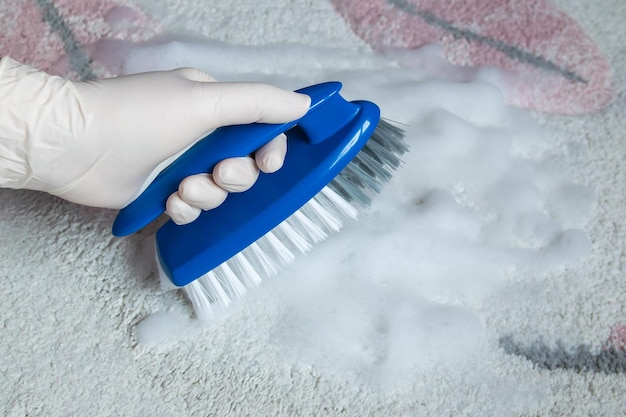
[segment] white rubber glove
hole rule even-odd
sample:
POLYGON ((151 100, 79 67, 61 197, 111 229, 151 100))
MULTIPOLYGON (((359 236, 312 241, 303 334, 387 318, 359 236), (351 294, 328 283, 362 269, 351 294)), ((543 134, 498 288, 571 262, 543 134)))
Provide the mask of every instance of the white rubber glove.
MULTIPOLYGON (((307 112, 310 102, 308 96, 257 83, 219 83, 202 71, 190 67, 171 71, 153 72, 87 82, 72 82, 57 76, 52 76, 4 57, 0 62, 0 187, 41 190, 78 204, 119 209, 130 203, 158 172, 179 154, 205 135, 220 126, 258 122, 283 123, 299 118, 307 112)), ((178 224, 191 222, 204 210, 214 208, 223 202, 229 192, 246 191, 256 180, 260 171, 273 172, 281 167, 286 151, 286 139, 280 136, 256 152, 254 158, 233 158, 220 162, 212 173, 188 177, 181 182, 179 190, 168 199, 167 212, 178 224)))

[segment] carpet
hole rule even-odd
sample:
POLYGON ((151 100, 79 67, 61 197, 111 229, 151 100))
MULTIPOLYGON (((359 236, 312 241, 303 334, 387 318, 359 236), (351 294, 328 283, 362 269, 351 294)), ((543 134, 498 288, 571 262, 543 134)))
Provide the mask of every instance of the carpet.
MULTIPOLYGON (((115 211, 77 206, 40 193, 0 189, 1 353, 0 367, 1 413, 8 416, 124 415, 197 416, 290 415, 391 416, 465 415, 472 416, 613 416, 626 414, 626 347, 624 193, 626 49, 625 4, 618 0, 604 0, 592 3, 575 0, 497 2, 334 1, 284 0, 263 4, 249 0, 203 2, 191 0, 88 1, 79 5, 59 0, 9 0, 0 11, 0 52, 51 72, 82 80, 130 71, 128 53, 137 45, 144 69, 152 47, 170 46, 171 66, 195 63, 184 51, 184 41, 212 44, 206 51, 222 58, 231 49, 269 57, 268 62, 316 49, 317 59, 301 58, 302 65, 330 66, 351 61, 356 69, 362 56, 374 57, 369 71, 397 71, 422 77, 423 46, 437 43, 436 58, 466 68, 453 74, 461 84, 478 75, 499 85, 505 101, 529 116, 519 129, 532 129, 535 123, 545 129, 543 156, 561 161, 562 171, 537 174, 536 182, 563 175, 590 192, 589 200, 570 201, 561 217, 580 218, 574 234, 589 244, 577 259, 538 275, 527 271, 497 287, 497 293, 467 303, 477 314, 477 321, 455 320, 455 310, 466 307, 461 301, 446 306, 449 313, 417 325, 449 329, 442 340, 413 340, 401 359, 424 353, 445 358, 441 363, 405 371, 402 361, 382 384, 371 384, 351 367, 337 366, 338 372, 324 365, 327 357, 340 353, 337 360, 348 361, 364 352, 350 350, 342 343, 351 336, 338 334, 334 348, 313 357, 292 349, 288 356, 276 342, 280 335, 298 335, 298 329, 283 328, 300 324, 303 353, 315 335, 303 320, 285 320, 290 311, 263 293, 281 290, 280 277, 252 295, 224 321, 203 327, 187 320, 193 314, 179 292, 161 292, 154 263, 153 242, 155 225, 123 240, 109 235, 115 211), (150 344, 140 343, 141 322, 170 312, 159 325, 175 335, 150 344), (485 336, 473 345, 472 333, 479 327, 485 336), (571 207, 590 208, 580 217, 571 207), (502 70, 496 78, 485 66, 502 70)), ((423 133, 455 126, 455 120, 439 115, 423 133)), ((487 87, 466 94, 480 102, 492 100, 487 87)), ((446 193, 429 197, 427 207, 445 207, 446 193)), ((263 74, 263 68, 247 69, 243 59, 240 73, 263 74)), ((556 199, 579 198, 580 187, 556 199)), ((318 255, 333 259, 332 243, 318 255)), ((428 260, 442 269, 448 260, 428 260)), ((428 153, 414 160, 429 164, 428 153)), ((489 136, 489 129, 478 126, 479 134, 489 136)), ((291 58, 284 77, 295 68, 291 58)), ((383 100, 385 109, 393 110, 393 103, 383 100)), ((291 273, 298 283, 297 263, 291 273)), ((357 294, 358 288, 339 288, 357 294)), ((216 58, 216 72, 224 68, 216 58)), ((314 284, 303 288, 314 293, 314 284)))

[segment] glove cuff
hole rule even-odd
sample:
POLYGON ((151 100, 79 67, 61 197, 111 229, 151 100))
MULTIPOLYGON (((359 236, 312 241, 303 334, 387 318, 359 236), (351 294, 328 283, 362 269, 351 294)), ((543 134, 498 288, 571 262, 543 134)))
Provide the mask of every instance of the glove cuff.
POLYGON ((9 188, 23 188, 33 175, 27 163, 27 134, 28 129, 21 115, 26 111, 25 104, 20 98, 20 80, 24 79, 31 68, 22 65, 8 56, 0 58, 0 122, 0 169, 0 187, 9 188))
POLYGON ((73 88, 69 82, 61 77, 51 75, 20 63, 6 56, 0 59, 0 187, 17 189, 24 188, 46 191, 56 184, 46 184, 48 174, 63 147, 58 145, 70 131, 64 120, 68 118, 68 107, 56 105, 60 102, 67 102, 73 93, 73 88))

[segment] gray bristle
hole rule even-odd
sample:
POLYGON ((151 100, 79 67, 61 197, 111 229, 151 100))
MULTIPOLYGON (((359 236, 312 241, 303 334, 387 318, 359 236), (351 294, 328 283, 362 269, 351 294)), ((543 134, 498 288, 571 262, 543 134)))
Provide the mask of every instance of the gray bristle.
POLYGON ((271 231, 221 265, 184 287, 185 292, 192 303, 199 319, 205 321, 212 319, 214 306, 224 309, 230 305, 232 301, 243 297, 248 289, 259 286, 263 278, 276 274, 281 268, 292 263, 295 259, 297 253, 306 253, 331 234, 341 229, 344 220, 357 218, 357 206, 368 207, 373 195, 380 192, 383 185, 391 179, 394 171, 401 165, 401 155, 408 151, 408 146, 404 141, 404 129, 381 119, 376 130, 360 152, 338 176, 310 201, 271 231))

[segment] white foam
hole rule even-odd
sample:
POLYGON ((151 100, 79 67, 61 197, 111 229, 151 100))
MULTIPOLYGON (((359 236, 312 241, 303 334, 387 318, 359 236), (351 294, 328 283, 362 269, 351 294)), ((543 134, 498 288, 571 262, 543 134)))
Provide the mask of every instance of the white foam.
MULTIPOLYGON (((422 72, 404 70, 375 56, 292 46, 246 48, 223 45, 179 43, 136 50, 127 61, 127 70, 133 72, 191 64, 227 79, 256 79, 292 89, 325 80, 342 80, 346 97, 372 100, 381 106, 384 117, 407 123, 407 140, 412 148, 394 179, 359 220, 312 251, 309 256, 297 258, 294 266, 263 285, 253 296, 279 309, 275 344, 282 357, 310 363, 340 375, 361 375, 376 383, 435 369, 472 369, 471 358, 478 354, 488 335, 481 316, 485 300, 523 271, 537 276, 581 259, 590 252, 590 243, 581 228, 593 209, 596 199, 591 189, 567 180, 558 158, 548 156, 556 151, 546 139, 546 132, 524 112, 506 107, 496 87, 470 73, 435 73, 432 50, 426 52, 431 65, 422 72)), ((162 334, 158 326, 169 327, 169 321, 161 321, 146 330, 162 334)))
POLYGON ((202 327, 196 321, 192 321, 188 318, 182 315, 174 313, 159 312, 148 316, 144 319, 136 326, 135 330, 137 342, 143 345, 162 345, 188 337, 192 336, 201 330, 202 327))

